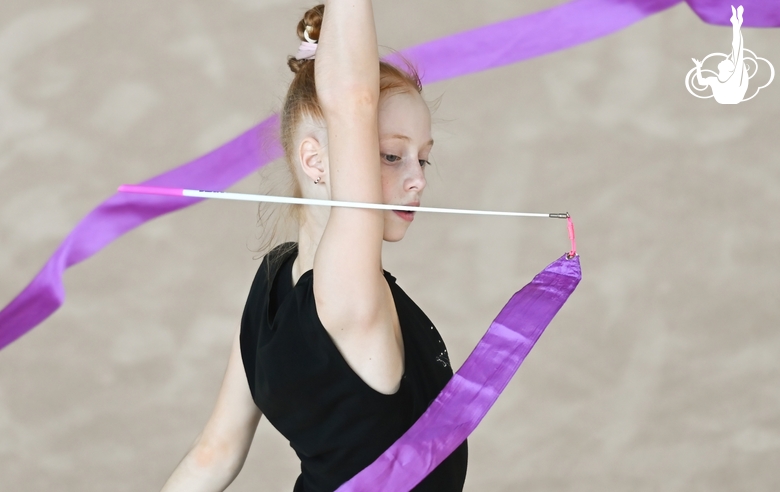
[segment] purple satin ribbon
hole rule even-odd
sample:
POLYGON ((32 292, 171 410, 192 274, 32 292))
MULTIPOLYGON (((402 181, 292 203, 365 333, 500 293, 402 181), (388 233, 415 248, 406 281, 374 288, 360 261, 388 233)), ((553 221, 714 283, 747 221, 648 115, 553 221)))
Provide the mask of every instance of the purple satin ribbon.
MULTIPOLYGON (((651 15, 681 2, 683 0, 575 0, 568 3, 546 10, 503 21, 435 40, 404 50, 401 54, 419 66, 423 83, 427 84, 503 66, 571 47, 609 35, 651 15)), ((391 55, 386 59, 394 64, 399 62, 398 57, 391 55)))
POLYGON ((740 5, 744 6, 743 27, 780 27, 780 0, 734 0, 730 1, 718 0, 686 0, 691 9, 705 22, 718 25, 731 26, 730 19, 732 15, 730 5, 736 7, 740 5))
POLYGON ((511 298, 492 323, 486 333, 461 367, 414 425, 375 461, 339 488, 336 492, 403 492, 411 490, 460 445, 478 425, 514 375, 545 329, 579 283, 581 276, 579 257, 568 259, 565 255, 548 266, 511 298))
MULTIPOLYGON (((576 0, 551 9, 436 40, 404 50, 402 54, 420 66, 425 84, 500 66, 574 46, 620 30, 645 17, 676 4, 680 0, 576 0)), ((0 350, 51 315, 64 301, 63 273, 65 269, 85 260, 122 235, 149 220, 196 203, 201 200, 138 195, 115 194, 89 213, 72 231, 29 285, 7 306, 0 312, 0 350)), ((280 144, 272 138, 272 128, 278 124, 278 117, 274 115, 227 144, 200 158, 143 182, 144 185, 223 190, 269 162, 283 155, 280 144)), ((744 26, 780 26, 780 4, 758 0, 743 0, 746 10, 744 26)), ((730 9, 728 1, 704 0, 689 0, 691 7, 708 22, 728 23, 730 9)))
MULTIPOLYGON (((401 53, 420 67, 424 82, 429 83, 504 65, 577 45, 617 31, 653 13, 675 4, 680 0, 576 0, 551 9, 450 36, 409 48, 401 53)), ((8 345, 51 315, 63 303, 65 295, 62 279, 63 270, 88 258, 122 235, 149 220, 196 203, 201 200, 145 195, 115 194, 92 211, 74 228, 30 284, 7 306, 0 312, 0 349, 8 345)), ((269 162, 282 156, 283 150, 271 131, 279 122, 275 114, 232 141, 204 156, 146 181, 142 185, 215 190, 223 190, 269 162)))

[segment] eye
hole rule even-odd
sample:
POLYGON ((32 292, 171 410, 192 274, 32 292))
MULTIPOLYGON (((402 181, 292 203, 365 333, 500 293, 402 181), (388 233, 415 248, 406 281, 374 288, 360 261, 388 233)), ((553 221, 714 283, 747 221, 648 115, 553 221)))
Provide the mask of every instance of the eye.
POLYGON ((398 156, 394 155, 390 155, 386 154, 384 157, 390 162, 397 162, 401 160, 402 159, 398 156), (390 159, 390 158, 394 158, 395 159, 390 159))
POLYGON ((429 166, 432 164, 427 160, 420 160, 421 167, 423 167, 427 164, 429 166))

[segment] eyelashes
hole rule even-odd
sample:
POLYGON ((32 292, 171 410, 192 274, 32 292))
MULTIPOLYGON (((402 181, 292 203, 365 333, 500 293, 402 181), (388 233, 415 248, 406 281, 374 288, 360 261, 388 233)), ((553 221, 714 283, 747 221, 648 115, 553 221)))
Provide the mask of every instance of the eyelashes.
MULTIPOLYGON (((395 163, 399 162, 401 159, 400 157, 395 155, 389 154, 383 154, 383 156, 388 162, 395 163), (394 158, 395 159, 390 159, 390 158, 394 158)), ((421 160, 423 159, 419 160, 421 166, 423 167, 426 165, 430 166, 432 164, 427 160, 421 160)))

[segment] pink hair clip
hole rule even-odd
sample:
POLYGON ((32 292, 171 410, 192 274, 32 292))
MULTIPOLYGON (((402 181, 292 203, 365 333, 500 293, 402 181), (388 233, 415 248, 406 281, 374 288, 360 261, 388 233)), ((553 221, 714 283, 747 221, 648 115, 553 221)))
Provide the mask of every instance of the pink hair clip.
POLYGON ((314 59, 317 46, 317 40, 313 40, 309 37, 308 33, 312 28, 312 26, 306 26, 304 33, 304 38, 307 40, 302 42, 297 53, 295 57, 297 60, 308 59, 314 59))

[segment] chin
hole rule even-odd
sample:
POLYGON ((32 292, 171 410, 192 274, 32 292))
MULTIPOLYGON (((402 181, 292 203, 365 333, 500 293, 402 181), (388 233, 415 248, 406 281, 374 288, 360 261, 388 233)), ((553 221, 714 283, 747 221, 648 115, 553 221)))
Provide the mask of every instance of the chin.
POLYGON ((399 231, 400 230, 389 231, 385 232, 383 237, 384 241, 391 242, 397 242, 401 240, 405 237, 406 229, 399 231))
POLYGON ((388 242, 398 242, 403 239, 404 235, 389 235, 391 236, 386 235, 383 239, 388 242))

